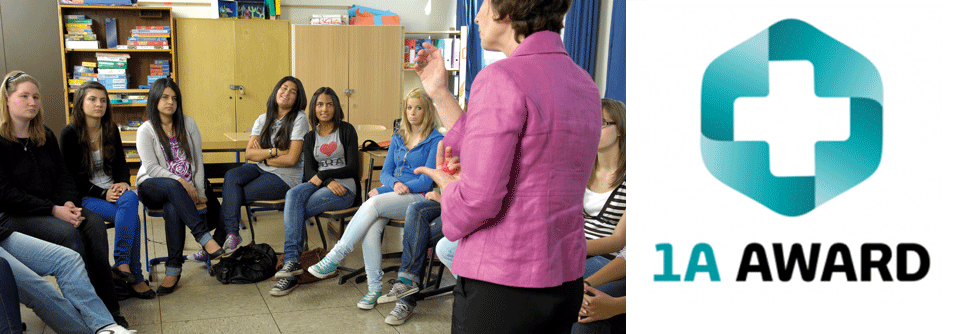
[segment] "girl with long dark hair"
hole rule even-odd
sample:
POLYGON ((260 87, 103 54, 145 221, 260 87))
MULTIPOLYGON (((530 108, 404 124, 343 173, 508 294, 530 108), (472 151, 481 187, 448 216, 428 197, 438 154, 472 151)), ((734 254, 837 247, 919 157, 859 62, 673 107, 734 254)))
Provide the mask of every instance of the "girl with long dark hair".
MULTIPOLYGON (((310 131, 306 115, 303 111, 307 105, 303 86, 299 79, 288 76, 281 79, 274 88, 266 104, 266 113, 260 115, 254 123, 245 153, 246 160, 258 163, 245 165, 229 170, 224 178, 222 210, 221 214, 227 236, 223 246, 229 254, 238 248, 242 240, 239 235, 240 215, 240 206, 246 203, 259 200, 272 200, 283 199, 289 189, 299 184, 302 175, 303 163, 301 155, 304 137, 310 131)), ((192 257, 198 260, 204 260, 201 253, 192 257)))
POLYGON ((304 137, 303 159, 304 163, 302 183, 287 191, 284 212, 285 241, 284 246, 284 264, 274 277, 280 280, 270 291, 271 295, 282 296, 290 293, 298 284, 296 276, 304 272, 299 262, 306 238, 305 219, 326 211, 343 209, 358 204, 360 196, 356 195, 360 188, 358 179, 359 161, 358 138, 355 128, 349 123, 343 120, 344 114, 338 96, 330 87, 322 87, 313 94, 310 104, 309 121, 314 130, 304 137))
POLYGON ((166 227, 166 241, 168 253, 164 278, 157 290, 160 295, 171 293, 175 290, 182 270, 185 226, 189 227, 195 239, 201 246, 201 252, 205 252, 212 259, 217 259, 225 252, 209 233, 211 229, 197 211, 196 205, 206 204, 207 200, 204 189, 204 174, 200 132, 194 120, 183 114, 180 88, 171 78, 161 78, 150 87, 146 110, 148 121, 142 124, 137 131, 137 149, 141 159, 141 167, 137 175, 137 185, 144 205, 152 209, 162 209, 166 227))
POLYGON ((82 85, 76 90, 72 109, 70 114, 71 124, 66 125, 61 132, 60 141, 65 164, 73 179, 82 198, 82 207, 92 211, 106 221, 115 223, 115 249, 114 253, 115 265, 111 268, 123 281, 132 287, 135 296, 142 299, 152 299, 157 295, 146 283, 142 275, 140 257, 140 220, 138 215, 139 199, 135 191, 130 191, 130 176, 121 142, 119 130, 112 122, 111 108, 106 88, 98 82, 90 81, 82 85))

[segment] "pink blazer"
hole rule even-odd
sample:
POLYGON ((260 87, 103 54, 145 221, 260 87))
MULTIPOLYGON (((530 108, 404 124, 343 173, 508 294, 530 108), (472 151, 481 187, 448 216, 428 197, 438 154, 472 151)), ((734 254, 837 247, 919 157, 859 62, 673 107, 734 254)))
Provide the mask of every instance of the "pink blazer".
POLYGON ((444 191, 442 198, 443 232, 449 240, 459 240, 452 271, 465 277, 508 286, 537 288, 557 286, 582 276, 586 254, 583 216, 583 195, 596 154, 600 135, 601 105, 599 92, 591 77, 568 57, 558 33, 543 31, 527 36, 511 56, 484 68, 475 79, 471 94, 469 109, 451 128, 444 140, 461 159, 461 180, 450 184, 444 191))

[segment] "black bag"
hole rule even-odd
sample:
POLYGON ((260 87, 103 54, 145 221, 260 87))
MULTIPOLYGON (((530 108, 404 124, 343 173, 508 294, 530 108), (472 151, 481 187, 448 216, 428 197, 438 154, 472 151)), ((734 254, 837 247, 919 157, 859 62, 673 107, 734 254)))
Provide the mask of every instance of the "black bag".
POLYGON ((213 265, 211 275, 215 275, 218 281, 224 284, 241 284, 256 283, 270 278, 274 276, 276 272, 276 261, 277 257, 275 252, 269 244, 262 243, 260 244, 246 245, 239 248, 229 257, 221 259, 219 263, 213 265))

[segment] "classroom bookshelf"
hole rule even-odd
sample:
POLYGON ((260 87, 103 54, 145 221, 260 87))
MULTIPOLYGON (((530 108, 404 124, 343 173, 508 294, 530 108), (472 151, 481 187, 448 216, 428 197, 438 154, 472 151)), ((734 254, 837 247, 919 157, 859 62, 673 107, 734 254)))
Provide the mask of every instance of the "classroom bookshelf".
MULTIPOLYGON (((124 94, 146 96, 150 90, 138 88, 148 84, 148 77, 151 73, 151 64, 157 65, 157 61, 166 61, 169 65, 169 76, 177 82, 174 23, 170 7, 102 6, 76 5, 59 5, 60 44, 62 61, 65 114, 66 120, 70 122, 69 112, 72 107, 74 96, 76 90, 70 87, 70 81, 74 75, 74 67, 84 63, 97 62, 97 53, 128 54, 126 70, 127 89, 108 89, 108 94, 124 94), (115 33, 118 41, 124 45, 138 26, 167 26, 171 28, 166 49, 127 49, 107 48, 107 18, 115 19, 115 33), (69 15, 83 15, 92 21, 89 31, 96 36, 97 48, 67 48, 66 37, 69 31, 65 19, 69 15)), ((126 126, 131 119, 141 119, 144 115, 145 103, 111 103, 112 119, 113 123, 126 126)))

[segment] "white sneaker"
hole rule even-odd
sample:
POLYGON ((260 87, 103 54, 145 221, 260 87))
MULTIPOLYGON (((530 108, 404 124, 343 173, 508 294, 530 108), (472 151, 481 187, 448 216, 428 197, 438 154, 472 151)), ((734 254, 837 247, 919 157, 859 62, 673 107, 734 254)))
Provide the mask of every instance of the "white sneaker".
POLYGON ((398 279, 392 279, 388 282, 393 283, 392 289, 386 294, 380 297, 377 301, 377 303, 382 304, 396 301, 397 300, 408 296, 416 293, 420 290, 416 285, 408 285, 404 283, 398 279))
POLYGON ((123 327, 116 324, 111 324, 97 331, 96 334, 120 334, 137 333, 137 330, 129 330, 123 327))
POLYGON ((357 303, 357 307, 361 309, 368 310, 372 309, 377 305, 377 300, 380 296, 382 292, 376 291, 370 291, 357 303))
POLYGON ((389 314, 385 319, 385 323, 394 326, 398 326, 403 324, 408 319, 412 316, 414 308, 402 301, 397 302, 395 307, 389 314))

